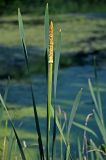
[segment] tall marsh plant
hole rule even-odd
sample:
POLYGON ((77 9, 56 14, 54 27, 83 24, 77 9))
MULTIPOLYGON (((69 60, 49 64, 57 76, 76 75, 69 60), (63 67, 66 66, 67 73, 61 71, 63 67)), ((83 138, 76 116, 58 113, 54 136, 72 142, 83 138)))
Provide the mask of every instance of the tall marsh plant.
MULTIPOLYGON (((57 90, 57 81, 58 73, 59 61, 61 49, 61 29, 59 29, 55 49, 54 46, 54 25, 52 21, 49 24, 49 17, 48 4, 47 4, 45 12, 45 49, 44 47, 45 53, 45 63, 46 67, 47 85, 47 117, 47 125, 45 126, 46 140, 46 145, 43 141, 43 136, 41 132, 40 122, 40 118, 38 115, 36 102, 34 94, 33 85, 31 81, 28 83, 30 83, 30 87, 32 99, 34 116, 36 126, 37 138, 39 152, 39 156, 37 157, 33 157, 33 159, 40 160, 55 160, 57 159, 56 154, 56 142, 57 130, 59 131, 60 141, 60 146, 58 143, 58 148, 60 148, 60 153, 58 159, 63 160, 68 160, 73 159, 73 157, 71 151, 71 142, 70 137, 72 126, 73 125, 82 129, 87 132, 89 132, 95 136, 96 136, 95 132, 94 132, 86 126, 80 124, 74 121, 75 116, 79 105, 82 93, 82 88, 77 94, 72 106, 70 110, 70 116, 68 120, 66 114, 63 115, 65 115, 65 119, 63 123, 62 124, 59 115, 58 117, 57 110, 56 100, 57 90), (54 104, 52 101, 52 96, 54 99, 54 104), (53 125, 51 125, 51 121, 53 121, 53 125), (66 130, 64 131, 65 126, 66 130)), ((90 80, 89 81, 89 86, 92 97, 96 107, 96 111, 94 111, 95 118, 100 130, 103 137, 104 142, 105 144, 106 138, 105 126, 104 124, 102 110, 100 100, 100 95, 98 91, 98 100, 99 106, 97 103, 93 89, 93 87, 90 80)), ((1 110, 0 115, 3 111, 3 107, 6 111, 8 116, 8 118, 11 124, 20 153, 19 155, 19 159, 26 160, 27 160, 27 158, 24 151, 24 147, 18 135, 9 113, 8 108, 3 97, 0 95, 1 106, 0 109, 1 110)), ((28 55, 27 48, 25 40, 25 36, 23 22, 21 14, 20 9, 18 9, 18 16, 19 28, 20 36, 24 52, 26 65, 28 73, 30 73, 30 68, 28 55)), ((12 151, 12 147, 13 133, 11 133, 9 146, 9 151, 7 155, 7 160, 11 160, 15 158, 11 156, 12 151)), ((78 142, 78 148, 79 158, 75 158, 80 160, 84 159, 81 148, 81 143, 79 139, 78 142)), ((94 160, 95 156, 92 151, 91 153, 90 151, 91 159, 92 160, 94 160)), ((91 146, 95 146, 94 142, 92 140, 91 146)), ((101 154, 97 154, 97 157, 102 157, 101 154)), ((86 160, 87 160, 87 156, 85 155, 86 160)), ((0 123, 1 121, 1 115, 0 117, 0 123)), ((32 159, 31 157, 30 160, 32 159)))

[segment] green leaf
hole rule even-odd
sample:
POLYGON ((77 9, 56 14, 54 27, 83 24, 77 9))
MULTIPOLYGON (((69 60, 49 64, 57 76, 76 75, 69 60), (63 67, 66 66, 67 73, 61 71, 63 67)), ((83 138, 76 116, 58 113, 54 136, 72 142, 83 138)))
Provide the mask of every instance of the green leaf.
POLYGON ((92 98, 94 102, 97 112, 99 113, 97 101, 95 95, 93 87, 90 79, 88 79, 89 88, 91 93, 92 98))
POLYGON ((90 153, 91 159, 91 160, 95 160, 94 153, 92 152, 90 153))
POLYGON ((96 133, 87 127, 83 125, 76 122, 73 122, 73 125, 88 132, 89 133, 90 133, 96 137, 97 137, 96 133))
POLYGON ((72 110, 70 116, 68 127, 68 130, 67 135, 68 139, 67 139, 69 142, 69 137, 71 128, 74 118, 76 114, 77 109, 80 102, 80 100, 82 93, 82 88, 78 93, 73 104, 72 110))
POLYGON ((98 86, 97 87, 97 96, 99 105, 98 106, 97 102, 94 92, 92 84, 89 78, 88 82, 89 86, 93 101, 94 101, 95 106, 97 113, 94 111, 95 118, 100 131, 103 137, 103 139, 105 142, 106 144, 106 137, 105 139, 106 135, 106 132, 104 123, 103 118, 102 110, 101 101, 100 103, 101 99, 98 86))
POLYGON ((9 119, 14 132, 17 142, 20 152, 22 160, 26 160, 24 152, 19 138, 16 131, 13 123, 10 116, 6 106, 2 97, 0 93, 0 100, 2 105, 6 111, 7 114, 9 119))
POLYGON ((0 103, 0 126, 1 128, 1 124, 3 117, 3 107, 0 103))
POLYGON ((40 154, 41 160, 44 160, 44 155, 43 146, 41 133, 40 128, 38 114, 37 115, 37 111, 36 107, 37 109, 35 101, 33 89, 31 84, 31 89, 32 99, 33 103, 34 115, 36 126, 38 137, 38 141, 40 154))
MULTIPOLYGON (((34 114, 36 126, 38 137, 39 150, 41 158, 41 160, 44 160, 44 157, 43 146, 41 134, 39 122, 37 111, 36 106, 34 95, 32 85, 32 84, 30 81, 31 89, 32 100, 33 104, 34 114)), ((27 67, 28 75, 30 71, 29 68, 29 64, 27 50, 25 42, 25 38, 24 31, 23 23, 21 13, 19 8, 18 10, 18 15, 19 27, 20 35, 24 51, 25 57, 25 59, 27 67)))
POLYGON ((28 55, 26 46, 25 39, 24 29, 23 22, 21 14, 20 9, 18 9, 18 16, 19 28, 20 36, 22 43, 24 51, 26 64, 27 65, 28 73, 29 71, 29 66, 28 59, 28 55))
POLYGON ((56 110, 55 112, 56 108, 55 109, 56 105, 55 107, 56 99, 56 91, 57 83, 58 69, 60 56, 61 44, 61 31, 60 29, 59 34, 57 38, 56 48, 55 52, 54 61, 54 120, 53 133, 53 137, 52 152, 52 158, 53 160, 53 155, 54 147, 56 136, 56 110))
POLYGON ((104 160, 104 157, 103 159, 102 155, 98 150, 98 148, 92 140, 90 141, 91 149, 92 151, 93 149, 96 156, 96 158, 95 156, 96 160, 104 160))
POLYGON ((96 91, 97 89, 97 97, 99 110, 99 114, 103 125, 104 125, 103 115, 102 110, 102 104, 101 97, 99 89, 99 87, 98 85, 96 91))
POLYGON ((80 141, 78 138, 78 157, 79 155, 78 160, 82 160, 83 159, 82 154, 80 141))
POLYGON ((23 40, 25 43, 25 36, 24 29, 23 22, 20 10, 20 8, 18 8, 18 16, 19 28, 21 40, 23 40))
POLYGON ((60 29, 57 39, 56 47, 55 51, 54 62, 54 100, 56 100, 56 93, 57 81, 58 71, 59 63, 61 48, 61 29, 60 29))
POLYGON ((99 109, 99 113, 102 123, 104 124, 103 116, 102 109, 102 102, 101 98, 99 85, 98 80, 97 67, 96 60, 96 56, 94 56, 94 74, 96 87, 97 97, 98 105, 99 109))
POLYGON ((10 81, 10 77, 8 77, 8 79, 5 90, 4 96, 3 99, 4 97, 4 102, 6 102, 8 94, 9 87, 10 81))
MULTIPOLYGON (((66 145, 66 142, 64 134, 60 124, 57 116, 56 117, 56 124, 59 131, 63 140, 65 145, 66 145)), ((52 106, 51 105, 51 111, 54 118, 54 110, 52 106)))
POLYGON ((48 54, 49 40, 49 14, 48 3, 47 3, 45 11, 44 24, 44 28, 45 28, 44 32, 45 42, 45 46, 44 50, 45 54, 45 60, 46 74, 46 80, 48 76, 48 54))
POLYGON ((45 51, 48 50, 49 40, 49 16, 48 3, 47 3, 45 11, 45 16, 44 20, 45 34, 45 51))
POLYGON ((66 150, 66 160, 69 160, 70 154, 70 145, 68 143, 66 150))
POLYGON ((9 160, 11 160, 12 150, 14 138, 13 135, 13 130, 11 130, 11 133, 9 137, 8 147, 7 158, 9 160))
POLYGON ((56 109, 54 107, 54 115, 53 128, 53 135, 52 148, 52 160, 54 159, 54 149, 56 137, 56 109))
POLYGON ((93 113, 94 111, 94 116, 99 129, 102 136, 105 144, 106 144, 106 130, 103 125, 99 117, 95 111, 94 109, 93 113))

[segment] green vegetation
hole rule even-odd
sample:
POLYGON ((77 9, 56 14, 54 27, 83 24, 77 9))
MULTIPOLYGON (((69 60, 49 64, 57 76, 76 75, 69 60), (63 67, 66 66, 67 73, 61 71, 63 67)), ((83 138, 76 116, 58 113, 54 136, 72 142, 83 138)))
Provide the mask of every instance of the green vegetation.
MULTIPOLYGON (((57 36, 57 30, 62 27, 62 42, 61 49, 62 47, 62 52, 75 52, 82 51, 82 50, 86 52, 90 50, 92 48, 97 49, 101 49, 105 48, 106 41, 105 37, 106 33, 105 31, 106 25, 106 20, 104 19, 91 19, 85 16, 81 16, 62 15, 53 17, 51 17, 53 20, 55 24, 55 28, 56 28, 54 35, 57 36)), ((25 24, 25 31, 26 42, 27 46, 36 46, 43 49, 44 47, 44 34, 43 36, 44 26, 43 27, 44 22, 43 17, 25 16, 23 16, 23 20, 25 24)), ((11 46, 11 47, 15 46, 20 45, 20 40, 19 40, 17 23, 17 18, 16 16, 10 17, 12 16, 8 16, 6 17, 2 17, 1 19, 2 23, 0 25, 0 36, 4 35, 2 39, 0 39, 0 44, 3 45, 11 46)))
MULTIPOLYGON (((88 1, 82 0, 64 0, 52 0, 54 1, 48 0, 49 6, 50 4, 50 9, 51 13, 61 13, 80 12, 105 12, 106 10, 106 1, 104 0, 86 0, 88 1)), ((43 7, 47 2, 44 1, 46 0, 40 0, 42 1, 36 0, 22 0, 24 1, 18 0, 0 0, 0 14, 10 14, 14 12, 16 12, 17 7, 20 7, 23 11, 23 12, 27 14, 29 12, 35 13, 38 14, 43 14, 44 12, 44 7, 43 7)))
MULTIPOLYGON (((49 18, 48 5, 46 6, 45 17, 45 54, 46 72, 48 89, 47 98, 47 102, 46 107, 37 107, 34 95, 33 85, 30 80, 29 83, 31 91, 32 101, 33 105, 32 108, 23 108, 17 109, 13 107, 9 107, 6 103, 6 99, 8 88, 7 88, 3 98, 0 93, 0 135, 4 139, 1 142, 0 159, 6 159, 11 160, 15 158, 19 160, 29 160, 33 159, 42 160, 50 160, 50 159, 54 160, 58 159, 63 160, 68 160, 73 159, 80 160, 84 159, 89 160, 87 159, 95 160, 93 159, 102 160, 106 157, 106 129, 102 107, 102 104, 97 73, 96 68, 96 63, 94 63, 95 85, 95 90, 92 83, 90 79, 88 81, 89 88, 93 102, 93 109, 92 113, 88 114, 85 120, 85 126, 75 121, 76 113, 79 105, 83 90, 82 87, 76 96, 75 99, 71 105, 71 110, 69 114, 64 113, 62 116, 61 108, 59 108, 59 113, 57 110, 57 106, 56 102, 57 98, 56 94, 57 92, 57 81, 59 61, 61 48, 61 30, 58 30, 56 48, 53 47, 53 26, 52 22, 49 28, 49 18), (23 117, 25 118, 30 115, 32 117, 33 113, 34 125, 36 129, 33 134, 29 134, 29 132, 21 131, 17 129, 13 123, 15 119, 17 120, 23 117), (78 127, 83 130, 83 141, 80 137, 76 137, 78 140, 78 148, 76 145, 76 150, 78 153, 74 158, 71 148, 72 143, 71 136, 72 126, 78 127), (99 133, 102 138, 102 144, 98 144, 99 137, 97 133, 88 127, 88 122, 90 117, 93 116, 98 127, 99 133), (38 142, 34 144, 38 148, 29 149, 27 142, 28 137, 33 140, 38 142), (42 129, 40 125, 40 119, 46 117, 46 123, 44 133, 42 133, 42 129), (54 92, 54 102, 52 102, 52 89, 54 92), (56 148, 58 147, 59 154, 57 156, 56 148), (11 128, 7 127, 10 122, 11 128), (54 72, 54 79, 51 77, 54 72), (90 139, 88 142, 88 132, 90 139), (53 57, 53 48, 55 53, 53 57), (26 137, 27 139, 22 140, 26 137)), ((30 66, 25 37, 23 22, 21 14, 20 9, 18 9, 18 16, 20 36, 24 52, 27 71, 29 75, 30 72, 30 66)), ((62 27, 66 30, 67 28, 62 27)), ((32 146, 33 144, 28 144, 32 146)))

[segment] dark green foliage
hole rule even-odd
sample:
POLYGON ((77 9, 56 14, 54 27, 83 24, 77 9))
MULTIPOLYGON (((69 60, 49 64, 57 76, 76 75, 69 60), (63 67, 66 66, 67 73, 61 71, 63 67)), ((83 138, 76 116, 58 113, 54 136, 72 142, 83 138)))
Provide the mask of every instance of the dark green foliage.
POLYGON ((6 105, 5 104, 3 99, 0 93, 0 101, 3 107, 7 113, 8 117, 14 132, 15 137, 17 141, 17 142, 20 152, 22 160, 26 160, 25 156, 21 142, 18 136, 15 128, 10 116, 6 105))
MULTIPOLYGON (((41 160, 44 160, 44 158, 43 146, 41 134, 39 123, 39 119, 38 116, 37 109, 35 101, 34 92, 33 91, 32 84, 30 81, 31 89, 32 98, 34 113, 35 121, 37 133, 38 135, 38 140, 39 148, 40 156, 41 160)), ((19 26, 20 36, 22 43, 24 51, 25 59, 26 64, 28 73, 30 72, 29 61, 28 60, 28 56, 25 40, 24 30, 22 18, 20 11, 20 9, 18 9, 18 16, 19 26)))
POLYGON ((77 12, 82 11, 80 12, 97 11, 101 11, 105 10, 106 12, 106 1, 104 0, 87 0, 89 1, 81 0, 57 0, 47 0, 49 1, 41 0, 23 0, 0 0, 0 12, 1 14, 6 13, 11 13, 16 12, 16 11, 18 7, 22 9, 24 13, 28 13, 27 14, 31 11, 36 12, 38 14, 43 14, 44 12, 44 8, 43 6, 48 2, 50 6, 50 9, 51 13, 59 13, 68 12, 66 13, 73 12, 77 12))

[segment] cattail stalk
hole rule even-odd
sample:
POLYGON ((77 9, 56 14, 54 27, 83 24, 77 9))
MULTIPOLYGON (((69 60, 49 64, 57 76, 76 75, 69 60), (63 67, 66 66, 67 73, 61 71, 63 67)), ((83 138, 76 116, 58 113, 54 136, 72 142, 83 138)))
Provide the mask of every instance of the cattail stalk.
POLYGON ((49 160, 49 134, 50 130, 51 116, 51 106, 52 92, 52 75, 53 61, 53 22, 51 21, 49 29, 49 46, 48 61, 48 90, 47 105, 47 160, 49 160))
POLYGON ((49 47, 48 62, 48 127, 50 131, 50 126, 51 112, 51 104, 52 90, 52 74, 53 60, 53 23, 51 20, 49 31, 49 47))

